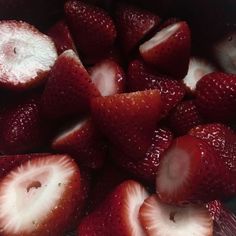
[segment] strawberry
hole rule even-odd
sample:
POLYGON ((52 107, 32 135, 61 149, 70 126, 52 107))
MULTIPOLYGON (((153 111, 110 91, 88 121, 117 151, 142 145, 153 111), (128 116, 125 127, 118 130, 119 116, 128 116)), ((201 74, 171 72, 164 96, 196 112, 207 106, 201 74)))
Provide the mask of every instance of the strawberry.
POLYGON ((76 51, 76 49, 71 35, 68 27, 65 21, 64 20, 60 20, 49 29, 47 34, 52 38, 54 42, 57 49, 58 54, 60 54, 67 50, 71 49, 75 51, 76 51))
POLYGON ((207 204, 207 208, 209 211, 214 221, 214 236, 234 236, 236 231, 236 216, 231 212, 223 206, 223 204, 219 201, 213 201, 207 204))
POLYGON ((139 222, 138 216, 138 212, 140 207, 143 202, 148 196, 148 194, 142 185, 137 182, 130 180, 128 180, 119 185, 105 200, 96 210, 83 219, 78 229, 78 235, 100 236, 109 235, 125 235, 123 236, 137 235, 144 236, 145 234, 139 222))
POLYGON ((134 60, 129 64, 127 81, 129 89, 132 91, 138 91, 148 89, 159 89, 161 94, 162 100, 162 117, 166 116, 173 107, 174 107, 181 101, 185 94, 185 90, 183 86, 179 81, 173 80, 167 76, 161 75, 150 69, 139 60, 134 60))
POLYGON ((144 60, 151 65, 155 66, 162 72, 170 75, 176 78, 183 78, 187 73, 190 55, 191 41, 190 30, 186 22, 178 22, 167 27, 156 33, 157 34, 141 45, 139 49, 141 55, 144 60))
POLYGON ((34 95, 20 100, 12 105, 9 105, 1 115, 0 132, 0 152, 3 154, 16 154, 23 153, 31 151, 40 147, 44 144, 48 137, 49 133, 49 127, 46 123, 42 118, 40 112, 40 100, 38 96, 34 95))
POLYGON ((161 100, 159 90, 150 90, 148 91, 143 91, 139 92, 118 94, 111 96, 94 98, 91 104, 92 116, 100 129, 114 145, 127 155, 135 160, 143 158, 151 143, 156 124, 160 117, 161 105, 161 100))
POLYGON ((71 50, 67 50, 59 56, 49 75, 49 77, 42 95, 42 109, 44 114, 47 118, 54 119, 67 117, 76 114, 87 112, 89 108, 90 99, 93 97, 100 96, 99 92, 96 88, 92 83, 91 79, 88 73, 83 66, 80 60, 75 53, 71 50))
POLYGON ((186 88, 190 93, 194 94, 195 92, 197 82, 204 76, 217 70, 215 66, 206 60, 201 58, 201 59, 196 57, 192 57, 190 60, 189 64, 188 71, 187 75, 183 78, 183 82, 186 87, 186 88))
POLYGON ((25 162, 11 170, 7 175, 0 180, 0 228, 1 235, 57 235, 61 235, 66 232, 73 229, 77 215, 81 208, 81 189, 80 170, 73 160, 69 156, 63 155, 43 155, 25 162))
POLYGON ((65 4, 64 10, 65 10, 66 19, 74 37, 75 43, 82 57, 88 58, 92 60, 96 59, 102 56, 110 50, 116 38, 116 31, 115 26, 111 17, 104 10, 100 8, 86 3, 81 1, 75 0, 68 0, 65 4))
POLYGON ((0 29, 1 51, 0 63, 1 67, 0 72, 0 86, 6 88, 14 90, 25 90, 36 86, 44 81, 49 71, 53 65, 57 57, 57 53, 53 41, 47 36, 38 31, 35 27, 27 23, 20 21, 16 21, 11 20, 7 21, 0 21, 0 29))
POLYGON ((199 139, 189 135, 186 135, 175 139, 173 143, 161 158, 160 166, 157 174, 156 185, 156 190, 161 200, 168 203, 179 203, 188 201, 201 202, 205 202, 219 198, 220 199, 230 196, 234 192, 235 194, 235 186, 231 186, 229 179, 230 177, 226 168, 223 163, 214 151, 211 146, 199 139), (234 189, 229 189, 234 187, 234 189))
POLYGON ((146 153, 144 158, 140 160, 136 161, 130 160, 130 158, 116 150, 114 151, 112 156, 116 163, 122 168, 133 175, 133 176, 137 178, 145 181, 151 184, 155 183, 156 176, 160 162, 160 160, 161 156, 164 152, 170 145, 172 141, 173 137, 172 133, 167 129, 165 128, 159 128, 155 130, 154 136, 152 140, 152 144, 146 153))
POLYGON ((198 83, 196 89, 196 103, 200 112, 208 119, 211 121, 222 122, 233 120, 236 116, 236 109, 235 111, 236 103, 236 75, 223 73, 219 72, 213 72, 203 77, 198 83))
POLYGON ((223 124, 219 123, 212 123, 214 124, 210 124, 200 125, 193 128, 189 131, 189 134, 196 137, 201 139, 208 143, 218 154, 220 158, 228 168, 229 171, 232 172, 236 173, 236 133, 229 127, 223 124))
POLYGON ((183 101, 176 106, 171 112, 168 118, 168 124, 177 135, 182 135, 187 134, 188 131, 192 128, 198 125, 203 123, 203 119, 199 113, 194 100, 185 100, 187 101, 183 101))
POLYGON ((106 96, 113 95, 117 93, 121 93, 124 92, 125 88, 125 75, 123 70, 114 60, 110 59, 105 59, 98 63, 90 69, 90 75, 93 82, 96 86, 102 96, 106 96))
POLYGON ((192 235, 197 236, 211 236, 213 233, 213 222, 209 213, 203 206, 189 204, 182 206, 169 205, 161 202, 159 198, 155 194, 146 199, 140 209, 139 214, 139 218, 145 231, 147 236, 171 236, 175 235, 188 236, 192 235))
POLYGON ((169 26, 181 21, 180 19, 174 17, 170 17, 172 18, 169 18, 159 25, 161 26, 158 27, 158 31, 159 31, 169 26))
POLYGON ((156 29, 160 22, 160 17, 146 10, 138 8, 134 6, 124 3, 123 4, 119 4, 117 7, 115 16, 116 20, 116 24, 118 33, 118 37, 123 50, 126 54, 129 54, 149 33, 156 29))
POLYGON ((57 151, 63 153, 67 153, 71 155, 76 161, 82 165, 92 168, 100 168, 103 164, 104 160, 106 156, 106 147, 103 141, 101 135, 97 131, 91 119, 84 119, 72 127, 58 135, 54 140, 52 144, 52 148, 57 151))
POLYGON ((225 71, 223 72, 235 74, 236 72, 236 52, 235 48, 236 42, 236 32, 234 31, 229 33, 228 33, 225 35, 223 37, 213 44, 212 51, 213 56, 217 62, 220 67, 225 71))

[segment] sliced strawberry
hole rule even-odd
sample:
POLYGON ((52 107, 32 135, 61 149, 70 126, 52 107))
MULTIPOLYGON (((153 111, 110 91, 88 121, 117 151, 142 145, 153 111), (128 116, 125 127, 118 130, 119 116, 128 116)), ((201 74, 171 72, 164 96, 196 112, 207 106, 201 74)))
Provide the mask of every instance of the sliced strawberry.
POLYGON ((91 119, 84 119, 72 127, 57 136, 54 140, 52 144, 52 148, 57 151, 63 153, 67 153, 73 157, 77 162, 88 167, 93 168, 99 168, 103 165, 106 154, 106 146, 102 139, 101 135, 97 131, 91 119))
POLYGON ((211 121, 221 122, 222 121, 228 121, 233 120, 236 116, 236 109, 235 111, 236 103, 236 75, 223 73, 219 72, 213 72, 203 77, 198 83, 196 89, 196 97, 197 95, 196 103, 200 112, 207 118, 211 121))
POLYGON ((160 25, 158 28, 159 31, 169 26, 179 22, 182 20, 179 19, 174 17, 170 17, 172 18, 169 18, 166 20, 161 24, 160 25))
POLYGON ((159 70, 176 78, 183 78, 187 73, 190 55, 191 41, 190 30, 186 22, 178 22, 167 27, 156 33, 156 35, 149 40, 142 44, 139 49, 141 55, 146 62, 157 67, 159 70))
POLYGON ((40 100, 38 96, 31 96, 19 101, 15 104, 8 106, 1 116, 0 129, 0 152, 3 154, 16 154, 28 152, 41 147, 45 142, 48 138, 50 131, 49 127, 46 123, 42 118, 40 112, 40 100))
POLYGON ((187 236, 191 235, 200 236, 211 236, 213 233, 213 223, 211 217, 209 213, 205 208, 201 206, 188 204, 181 207, 172 205, 168 205, 161 202, 155 194, 146 199, 140 209, 139 218, 145 231, 147 236, 171 236, 176 235, 187 236))
POLYGON ((116 10, 116 24, 118 33, 118 37, 123 50, 126 54, 130 53, 142 40, 148 34, 152 31, 156 29, 160 22, 160 17, 146 10, 135 7, 136 6, 128 5, 127 3, 123 4, 119 4, 116 10))
POLYGON ((47 34, 52 38, 54 42, 57 49, 58 54, 60 54, 67 50, 71 49, 75 51, 76 51, 76 49, 71 35, 68 27, 65 21, 64 20, 60 20, 50 28, 47 34))
POLYGON ((219 156, 226 165, 227 166, 229 171, 232 172, 236 173, 236 133, 229 127, 223 124, 217 123, 212 123, 214 124, 209 124, 201 125, 197 126, 190 130, 189 134, 203 140, 213 147, 213 149, 217 152, 219 156))
POLYGON ((172 133, 167 129, 165 128, 160 128, 156 130, 155 131, 154 136, 152 140, 152 144, 146 153, 144 158, 140 160, 136 161, 131 160, 130 157, 123 154, 117 150, 113 151, 113 153, 112 157, 119 166, 125 170, 130 173, 135 177, 139 179, 143 180, 151 184, 155 183, 156 175, 159 167, 160 161, 161 156, 164 152, 170 145, 172 141, 173 137, 172 133))
POLYGON ((161 94, 162 100, 162 117, 166 116, 173 107, 174 107, 181 101, 185 94, 185 90, 183 85, 179 81, 173 80, 167 76, 161 75, 150 69, 139 60, 134 60, 129 64, 127 82, 128 82, 128 86, 131 91, 137 91, 149 89, 159 89, 161 94))
POLYGON ((234 190, 230 189, 231 185, 229 181, 229 175, 227 170, 223 163, 211 147, 203 141, 190 135, 186 135, 176 139, 162 157, 156 180, 156 190, 161 200, 168 203, 179 203, 188 201, 201 202, 205 202, 219 198, 220 199, 230 196, 234 192, 235 194, 235 185, 234 190))
POLYGON ((189 64, 188 71, 187 75, 184 77, 183 82, 186 87, 187 90, 191 93, 195 93, 196 85, 199 80, 204 76, 207 74, 208 74, 217 70, 215 66, 207 61, 207 60, 194 57, 193 56, 190 60, 189 64))
POLYGON ((0 86, 10 89, 17 90, 23 90, 35 87, 39 84, 45 79, 49 71, 53 65, 57 57, 56 49, 52 40, 47 36, 38 31, 35 27, 24 22, 20 21, 15 21, 12 20, 8 21, 0 21, 1 56, 0 61, 0 86))
POLYGON ((236 32, 234 31, 229 33, 228 33, 214 44, 213 46, 212 53, 215 59, 219 65, 226 73, 230 73, 235 74, 236 72, 236 51, 235 47, 236 43, 236 32))
POLYGON ((118 94, 111 96, 103 97, 99 97, 92 100, 91 108, 92 110, 92 116, 101 130, 114 145, 127 155, 136 160, 143 157, 151 144, 152 140, 152 136, 154 132, 156 124, 160 117, 161 105, 161 98, 158 90, 148 90, 150 91, 145 91, 130 93, 118 94))
POLYGON ((110 50, 116 38, 116 31, 115 26, 111 17, 102 9, 98 7, 90 5, 84 2, 76 0, 68 0, 65 4, 65 13, 68 24, 74 37, 75 43, 81 55, 87 59, 92 58, 91 60, 98 58, 110 50))
POLYGON ((115 94, 124 92, 125 88, 125 75, 123 70, 114 60, 110 59, 105 59, 91 68, 90 73, 91 78, 93 82, 96 86, 102 96, 106 96, 113 95, 115 94))
POLYGON ((71 50, 67 50, 59 56, 49 75, 49 77, 42 95, 42 109, 45 116, 49 118, 54 119, 66 117, 76 114, 85 112, 89 110, 89 106, 90 100, 93 97, 100 96, 99 92, 96 88, 92 83, 91 79, 87 71, 86 71, 77 55, 71 50))
POLYGON ((214 221, 214 236, 234 236, 236 231, 236 216, 231 212, 223 206, 223 204, 219 201, 213 201, 207 204, 207 208, 209 211, 214 221))
POLYGON ((60 235, 69 230, 73 229, 80 205, 81 201, 81 187, 80 172, 78 167, 70 157, 65 155, 43 155, 42 157, 38 157, 27 161, 15 168, 4 177, 0 182, 0 231, 2 235, 56 235, 60 235))
POLYGON ((133 235, 144 236, 145 234, 142 228, 138 218, 139 209, 144 200, 148 197, 148 194, 142 185, 137 182, 130 180, 128 180, 119 185, 105 200, 95 211, 87 216, 82 222, 79 226, 78 235, 102 236, 107 235, 121 235, 128 236, 133 235))
POLYGON ((188 131, 192 128, 203 123, 203 119, 198 111, 194 100, 185 100, 187 101, 183 101, 176 106, 171 112, 168 118, 168 124, 177 135, 182 135, 187 134, 188 131))

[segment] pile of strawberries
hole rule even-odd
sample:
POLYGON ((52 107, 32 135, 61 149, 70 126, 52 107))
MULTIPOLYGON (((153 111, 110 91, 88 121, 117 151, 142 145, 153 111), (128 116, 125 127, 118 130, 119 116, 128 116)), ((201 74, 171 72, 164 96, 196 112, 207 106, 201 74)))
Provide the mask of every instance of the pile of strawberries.
POLYGON ((206 55, 196 53, 197 40, 195 25, 187 20, 179 18, 163 18, 151 11, 124 2, 106 1, 104 5, 92 4, 78 0, 67 0, 64 5, 64 17, 43 33, 27 22, 12 20, 0 21, 0 93, 0 235, 5 236, 66 236, 70 235, 89 236, 236 236, 236 216, 223 204, 236 196, 236 133, 235 129, 236 107, 236 31, 228 31, 211 43, 206 55))

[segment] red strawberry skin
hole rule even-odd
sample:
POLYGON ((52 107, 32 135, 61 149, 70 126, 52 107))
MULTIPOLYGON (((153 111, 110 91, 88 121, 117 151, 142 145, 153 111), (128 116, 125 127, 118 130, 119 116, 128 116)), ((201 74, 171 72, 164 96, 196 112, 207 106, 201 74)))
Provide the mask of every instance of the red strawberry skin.
POLYGON ((140 46, 140 53, 143 59, 149 64, 155 66, 163 73, 169 74, 175 78, 182 79, 187 73, 190 55, 191 41, 191 35, 190 30, 186 22, 179 22, 174 25, 178 26, 177 31, 164 41, 157 45, 155 45, 151 48, 147 50, 143 46, 144 44, 140 46))
POLYGON ((143 159, 136 161, 130 160, 130 158, 128 157, 116 150, 113 151, 113 153, 112 157, 117 164, 118 165, 125 170, 137 178, 151 184, 155 183, 156 176, 160 162, 161 156, 165 150, 169 147, 173 139, 173 135, 168 129, 164 128, 159 128, 155 130, 154 136, 152 140, 152 144, 146 153, 145 157, 143 159))
POLYGON ((235 111, 236 103, 236 75, 219 72, 214 72, 205 76, 197 83, 196 92, 196 103, 198 107, 200 112, 210 121, 222 122, 226 122, 235 119, 236 115, 236 109, 235 111))
POLYGON ((64 20, 60 20, 54 25, 50 28, 47 34, 52 38, 54 42, 57 49, 57 51, 59 55, 63 52, 69 49, 76 51, 76 49, 71 35, 68 27, 65 21, 64 20))
POLYGON ((171 112, 168 118, 168 123, 174 132, 174 133, 178 135, 182 135, 187 134, 190 129, 194 127, 203 123, 203 119, 198 111, 194 100, 185 100, 187 101, 183 101, 176 106, 171 112))
POLYGON ((92 117, 100 129, 113 144, 114 146, 118 148, 133 159, 135 160, 142 159, 151 144, 152 136, 154 132, 156 124, 160 117, 161 105, 161 98, 158 90, 148 90, 150 91, 145 91, 130 93, 118 94, 111 96, 94 98, 91 103, 92 117))
POLYGON ((78 163, 87 167, 95 169, 97 168, 101 168, 104 162, 106 155, 106 146, 101 136, 97 131, 91 119, 87 119, 89 120, 82 121, 82 126, 78 129, 67 135, 63 138, 57 137, 52 144, 52 148, 57 151, 61 153, 67 153, 71 155, 78 163))
POLYGON ((1 118, 0 131, 0 152, 3 154, 16 154, 28 152, 38 148, 42 146, 48 138, 49 132, 49 127, 43 119, 42 119, 40 111, 40 101, 39 96, 31 96, 26 98, 25 98, 13 105, 9 105, 3 113, 1 118))
POLYGON ((148 68, 142 61, 138 60, 133 60, 129 65, 128 71, 127 82, 129 90, 134 91, 140 91, 148 89, 159 89, 161 94, 162 100, 162 117, 166 116, 173 107, 174 107, 181 101, 185 94, 185 90, 183 86, 179 81, 173 80, 167 76, 162 75, 148 68))
POLYGON ((131 5, 125 4, 120 4, 117 6, 116 13, 116 22, 118 34, 118 37, 123 50, 126 54, 129 54, 142 40, 145 36, 151 32, 156 29, 160 22, 160 17, 146 10, 142 9, 140 9, 131 5))
POLYGON ((68 50, 61 54, 50 72, 49 77, 44 90, 42 96, 41 102, 42 110, 45 116, 50 119, 60 119, 77 114, 85 113, 89 111, 89 107, 90 99, 93 97, 100 96, 99 92, 93 84, 88 73, 85 69, 76 55, 72 50, 68 50))
POLYGON ((108 52, 111 48, 116 38, 116 29, 112 19, 103 9, 93 6, 81 1, 75 0, 70 0, 65 3, 64 11, 65 10, 66 19, 74 37, 75 43, 82 57, 84 57, 88 60, 88 58, 97 58, 108 52))

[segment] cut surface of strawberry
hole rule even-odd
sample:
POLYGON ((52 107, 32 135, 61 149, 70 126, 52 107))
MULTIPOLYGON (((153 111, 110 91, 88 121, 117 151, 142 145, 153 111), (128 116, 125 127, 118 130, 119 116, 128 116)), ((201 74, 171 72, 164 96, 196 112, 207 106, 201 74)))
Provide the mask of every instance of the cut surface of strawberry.
POLYGON ((161 202, 155 194, 146 199, 140 209, 139 216, 142 225, 146 232, 147 236, 174 236, 172 235, 181 236, 211 236, 213 233, 213 223, 210 215, 208 211, 203 206, 191 205, 191 204, 180 207, 166 204, 161 202))
POLYGON ((115 94, 124 92, 125 88, 125 75, 123 69, 113 60, 109 59, 105 59, 90 69, 90 74, 92 81, 96 86, 102 96, 106 96, 113 95, 115 94))
POLYGON ((11 20, 9 21, 0 21, 0 42, 1 52, 0 63, 1 67, 0 72, 0 86, 6 88, 16 90, 24 90, 29 88, 34 87, 41 83, 45 78, 57 58, 57 54, 55 46, 52 40, 47 36, 40 32, 33 26, 27 23, 20 21, 15 21, 11 20))
POLYGON ((79 204, 81 191, 80 172, 78 167, 70 157, 65 155, 47 155, 29 160, 16 167, 3 178, 0 181, 0 229, 1 234, 6 235, 61 235, 61 233, 69 230, 73 227, 73 223, 78 205, 79 204))

